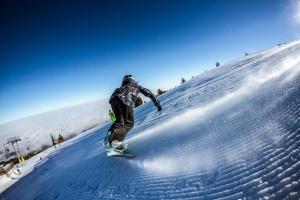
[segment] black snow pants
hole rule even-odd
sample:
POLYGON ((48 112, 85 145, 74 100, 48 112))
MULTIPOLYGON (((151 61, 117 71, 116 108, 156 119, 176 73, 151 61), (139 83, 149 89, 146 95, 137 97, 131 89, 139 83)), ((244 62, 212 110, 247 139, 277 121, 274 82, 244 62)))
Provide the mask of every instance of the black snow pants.
POLYGON ((118 98, 114 98, 114 99, 110 101, 111 107, 115 115, 116 119, 116 120, 112 125, 109 130, 111 133, 109 137, 109 139, 110 143, 115 140, 119 141, 123 141, 130 129, 132 129, 134 125, 134 121, 133 108, 130 107, 126 105, 118 98))

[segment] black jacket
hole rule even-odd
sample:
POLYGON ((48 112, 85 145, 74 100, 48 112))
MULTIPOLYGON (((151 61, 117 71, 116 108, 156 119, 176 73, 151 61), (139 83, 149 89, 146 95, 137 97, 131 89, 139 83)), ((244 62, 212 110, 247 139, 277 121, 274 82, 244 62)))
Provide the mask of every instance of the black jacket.
POLYGON ((134 108, 137 97, 139 92, 148 97, 152 100, 157 107, 160 107, 159 101, 156 98, 152 92, 148 89, 141 86, 136 83, 123 83, 121 87, 115 90, 110 98, 110 102, 116 98, 118 98, 126 105, 132 108, 134 108))

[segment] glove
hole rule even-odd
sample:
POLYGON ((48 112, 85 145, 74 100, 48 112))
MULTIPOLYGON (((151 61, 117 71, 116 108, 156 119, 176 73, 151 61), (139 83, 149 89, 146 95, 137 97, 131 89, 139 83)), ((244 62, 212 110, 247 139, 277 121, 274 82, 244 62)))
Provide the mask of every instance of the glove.
POLYGON ((162 109, 161 104, 160 106, 160 101, 156 99, 154 100, 155 106, 156 106, 158 111, 161 111, 162 109))
POLYGON ((159 104, 158 103, 157 108, 157 109, 159 113, 162 109, 161 105, 159 104))

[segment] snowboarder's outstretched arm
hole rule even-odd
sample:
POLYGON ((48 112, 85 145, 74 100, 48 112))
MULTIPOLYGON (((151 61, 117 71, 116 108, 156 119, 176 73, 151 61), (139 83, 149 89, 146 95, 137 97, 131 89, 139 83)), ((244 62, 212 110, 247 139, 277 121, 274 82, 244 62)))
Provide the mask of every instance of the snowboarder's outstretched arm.
POLYGON ((139 86, 139 91, 144 95, 147 97, 149 97, 154 103, 157 108, 158 111, 161 111, 162 109, 162 108, 159 101, 150 90, 141 86, 139 86))

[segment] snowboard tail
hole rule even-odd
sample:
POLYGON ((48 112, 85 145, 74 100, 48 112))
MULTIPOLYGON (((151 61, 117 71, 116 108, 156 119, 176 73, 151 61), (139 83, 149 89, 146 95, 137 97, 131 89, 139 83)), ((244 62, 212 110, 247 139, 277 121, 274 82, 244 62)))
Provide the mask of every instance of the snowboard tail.
POLYGON ((127 151, 125 152, 119 152, 112 149, 111 149, 107 151, 107 156, 112 157, 110 156, 119 157, 133 158, 136 156, 127 151))

